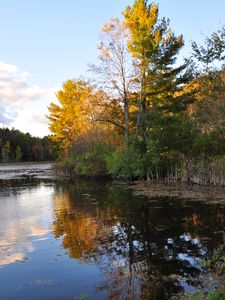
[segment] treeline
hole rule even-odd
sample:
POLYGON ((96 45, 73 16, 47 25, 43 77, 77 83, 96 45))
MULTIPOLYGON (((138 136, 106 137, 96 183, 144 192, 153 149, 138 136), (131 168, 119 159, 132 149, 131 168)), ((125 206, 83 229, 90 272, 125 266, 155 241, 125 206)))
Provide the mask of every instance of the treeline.
POLYGON ((42 138, 32 136, 28 133, 22 133, 21 131, 14 129, 0 128, 0 162, 23 162, 28 161, 46 161, 55 160, 57 157, 57 147, 47 136, 42 138))
POLYGON ((53 138, 60 146, 64 159, 62 164, 64 169, 70 176, 77 175, 108 175, 124 178, 138 178, 179 180, 196 182, 205 184, 209 183, 218 184, 225 183, 225 166, 224 162, 225 152, 225 69, 223 64, 225 56, 225 26, 205 39, 205 45, 192 44, 192 53, 189 58, 180 59, 183 63, 178 64, 177 59, 184 44, 183 36, 176 36, 170 27, 169 22, 166 18, 158 19, 159 7, 154 3, 150 3, 146 0, 135 0, 133 5, 126 8, 123 14, 123 20, 112 19, 103 27, 98 48, 99 54, 99 65, 89 65, 94 76, 89 80, 79 79, 69 80, 63 83, 62 89, 57 93, 59 104, 51 103, 49 110, 50 129, 53 134, 53 138))

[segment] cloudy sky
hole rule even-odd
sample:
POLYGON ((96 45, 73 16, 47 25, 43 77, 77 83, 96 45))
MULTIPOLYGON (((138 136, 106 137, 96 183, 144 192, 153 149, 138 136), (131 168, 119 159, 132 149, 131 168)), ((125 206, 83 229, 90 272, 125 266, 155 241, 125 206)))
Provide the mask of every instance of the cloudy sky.
MULTIPOLYGON (((87 77, 87 63, 96 63, 97 59, 96 47, 100 30, 104 23, 112 17, 120 17, 126 5, 134 3, 130 0, 88 0, 84 1, 74 0, 0 0, 0 38, 1 42, 0 53, 0 127, 13 127, 32 134, 42 136, 48 134, 48 121, 45 116, 48 112, 47 107, 49 103, 56 100, 55 93, 60 87, 63 81, 83 75, 87 77)), ((203 34, 208 35, 225 23, 225 0, 191 0, 187 1, 173 0, 159 0, 160 15, 170 18, 172 29, 178 34, 183 33, 186 43, 184 55, 190 53, 190 40, 200 41, 204 38, 203 34)))

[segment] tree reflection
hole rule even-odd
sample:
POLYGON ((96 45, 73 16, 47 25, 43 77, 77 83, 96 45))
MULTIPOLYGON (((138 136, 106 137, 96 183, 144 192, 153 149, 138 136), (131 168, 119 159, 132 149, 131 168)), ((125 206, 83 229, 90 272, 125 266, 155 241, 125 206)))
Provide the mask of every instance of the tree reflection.
POLYGON ((69 256, 72 258, 80 259, 82 258, 87 259, 96 253, 99 242, 99 238, 104 234, 104 226, 101 221, 94 218, 91 214, 89 210, 85 211, 81 210, 77 207, 75 202, 71 202, 70 195, 66 193, 62 195, 55 198, 56 212, 56 220, 53 225, 53 229, 56 237, 64 236, 63 241, 63 247, 68 250, 69 256))
POLYGON ((101 270, 104 278, 99 285, 98 290, 106 289, 108 293, 108 299, 166 299, 173 294, 192 288, 197 288, 204 284, 202 278, 204 271, 200 261, 221 242, 223 237, 222 231, 224 226, 224 213, 220 206, 214 205, 209 207, 196 202, 192 205, 187 202, 179 202, 172 199, 148 199, 132 196, 130 190, 126 188, 105 183, 100 185, 88 182, 80 182, 73 186, 66 186, 59 188, 58 194, 55 200, 55 220, 53 226, 56 237, 63 237, 63 246, 68 252, 70 257, 85 263, 95 263, 101 270))

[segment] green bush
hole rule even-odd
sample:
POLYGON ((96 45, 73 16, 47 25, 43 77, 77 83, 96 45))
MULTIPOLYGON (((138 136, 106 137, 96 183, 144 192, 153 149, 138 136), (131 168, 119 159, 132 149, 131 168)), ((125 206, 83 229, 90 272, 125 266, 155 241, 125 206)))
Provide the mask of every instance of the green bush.
POLYGON ((143 178, 145 177, 144 168, 145 161, 140 152, 138 152, 134 145, 131 145, 126 153, 125 149, 115 150, 107 153, 105 157, 106 161, 107 171, 108 174, 114 177, 121 178, 143 178))
POLYGON ((72 171, 72 176, 89 176, 94 177, 101 176, 105 176, 107 175, 105 158, 105 153, 108 149, 108 148, 105 144, 95 142, 97 143, 94 143, 90 146, 85 149, 84 147, 82 150, 83 151, 79 151, 75 148, 73 148, 70 154, 67 158, 65 158, 63 162, 65 170, 70 170, 70 174, 72 171))

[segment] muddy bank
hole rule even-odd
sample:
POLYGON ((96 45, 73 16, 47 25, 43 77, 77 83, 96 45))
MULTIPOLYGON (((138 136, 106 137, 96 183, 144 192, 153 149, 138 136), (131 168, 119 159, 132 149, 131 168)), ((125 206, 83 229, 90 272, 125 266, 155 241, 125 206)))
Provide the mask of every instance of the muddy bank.
POLYGON ((225 204, 225 187, 217 187, 209 186, 209 187, 197 185, 190 185, 183 183, 175 182, 153 181, 148 182, 144 181, 135 181, 128 185, 133 189, 133 194, 136 196, 141 195, 146 196, 150 198, 167 197, 177 199, 181 199, 200 200, 209 202, 213 203, 220 203, 225 204))

